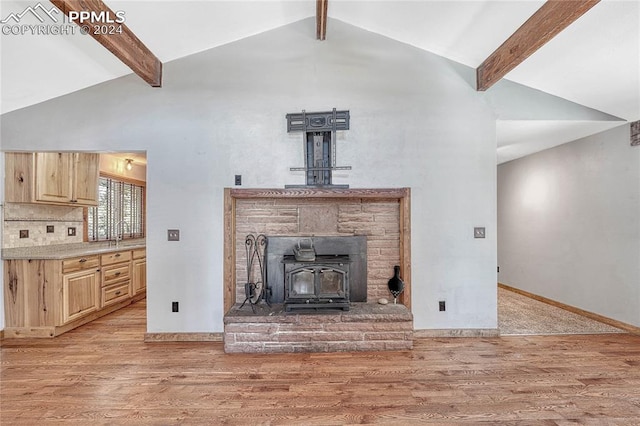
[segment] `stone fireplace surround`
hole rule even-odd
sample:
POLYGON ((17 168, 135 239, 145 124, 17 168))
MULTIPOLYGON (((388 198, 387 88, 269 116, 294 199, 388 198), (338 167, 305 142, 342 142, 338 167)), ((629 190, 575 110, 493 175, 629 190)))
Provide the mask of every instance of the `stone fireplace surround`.
POLYGON ((224 304, 225 308, 224 329, 225 352, 315 352, 363 350, 388 350, 411 349, 413 340, 413 320, 411 311, 410 230, 410 192, 409 188, 389 189, 225 189, 225 223, 224 304), (350 311, 307 312, 285 313, 280 304, 269 308, 263 303, 258 305, 255 315, 249 306, 238 309, 244 298, 244 284, 247 279, 244 241, 247 234, 262 234, 269 236, 367 236, 367 302, 353 303, 350 311), (391 298, 385 282, 393 275, 393 265, 401 265, 401 274, 405 282, 405 291, 399 299, 399 305, 380 305, 376 303, 380 297, 391 298))

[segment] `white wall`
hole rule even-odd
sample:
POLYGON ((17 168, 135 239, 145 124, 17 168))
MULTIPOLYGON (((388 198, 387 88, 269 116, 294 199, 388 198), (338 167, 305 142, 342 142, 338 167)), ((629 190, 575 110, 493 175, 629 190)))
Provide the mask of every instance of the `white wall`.
MULTIPOLYGON (((1 202, 0 213, 0 223, 4 223, 4 172, 5 164, 4 153, 0 152, 0 198, 1 202)), ((5 320, 4 309, 3 296, 0 296, 0 316, 0 330, 3 330, 5 326, 5 320)), ((3 266, 4 268, 4 262, 0 261, 0 276, 4 278, 3 266)), ((0 232, 0 247, 4 246, 3 245, 3 234, 4 233, 0 232)), ((0 150, 2 147, 2 143, 0 138, 0 150)), ((4 294, 4 282, 3 285, 3 289, 2 294, 4 294)))
POLYGON ((315 41, 315 22, 311 18, 276 30, 165 64, 163 88, 151 88, 132 75, 2 116, 3 149, 75 149, 109 151, 128 150, 147 151, 148 223, 148 332, 218 332, 223 330, 223 188, 234 186, 234 174, 242 174, 244 187, 281 187, 290 183, 303 183, 303 174, 290 172, 289 167, 303 165, 301 134, 286 134, 285 113, 349 108, 351 115, 351 129, 338 135, 338 165, 351 165, 354 170, 339 173, 336 180, 357 187, 412 187, 412 236, 413 308, 416 328, 495 328, 497 324, 496 295, 496 169, 495 117, 480 95, 442 58, 334 20, 329 21, 330 40, 315 41), (180 228, 181 242, 166 242, 167 228, 180 228), (487 226, 487 239, 473 239, 473 226, 487 226), (438 300, 447 300, 447 312, 438 312, 438 300), (171 313, 171 301, 180 301, 180 313, 171 313))
POLYGON ((611 130, 498 166, 498 256, 500 268, 499 281, 523 290, 636 326, 640 326, 640 147, 630 147, 629 124, 611 130))

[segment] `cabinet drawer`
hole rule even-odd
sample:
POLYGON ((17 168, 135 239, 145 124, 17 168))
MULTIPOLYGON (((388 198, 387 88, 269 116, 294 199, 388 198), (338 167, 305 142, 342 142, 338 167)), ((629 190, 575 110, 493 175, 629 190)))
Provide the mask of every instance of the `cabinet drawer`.
POLYGON ((63 274, 65 274, 99 267, 99 256, 87 256, 85 257, 81 257, 70 259, 66 259, 62 261, 62 270, 63 274))
POLYGON ((115 303, 121 300, 127 299, 129 296, 129 282, 112 285, 107 287, 102 288, 102 299, 101 307, 104 307, 110 304, 115 303))
POLYGON ((128 282, 130 278, 130 264, 126 263, 128 264, 106 267, 102 269, 102 286, 105 287, 119 282, 126 281, 128 282))
POLYGON ((146 257, 146 248, 141 248, 143 249, 137 249, 133 250, 133 259, 141 259, 146 257))
POLYGON ((101 262, 102 266, 109 265, 122 262, 127 262, 131 260, 131 251, 121 251, 117 252, 110 253, 101 255, 101 262))

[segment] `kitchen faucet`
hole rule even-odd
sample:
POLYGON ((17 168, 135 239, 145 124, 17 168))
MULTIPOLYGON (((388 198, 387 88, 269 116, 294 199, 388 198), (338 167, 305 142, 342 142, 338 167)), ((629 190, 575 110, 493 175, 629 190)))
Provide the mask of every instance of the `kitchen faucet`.
POLYGON ((123 220, 121 220, 116 222, 114 226, 115 230, 115 238, 116 248, 120 247, 119 246, 119 241, 123 239, 123 229, 125 224, 126 226, 126 222, 123 220))

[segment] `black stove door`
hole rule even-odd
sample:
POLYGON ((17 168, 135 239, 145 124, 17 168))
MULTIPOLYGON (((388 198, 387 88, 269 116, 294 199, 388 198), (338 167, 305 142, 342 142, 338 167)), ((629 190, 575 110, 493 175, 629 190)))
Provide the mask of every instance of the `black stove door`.
POLYGON ((320 267, 318 270, 318 288, 317 290, 319 299, 342 299, 346 297, 347 293, 346 284, 347 286, 346 272, 338 269, 327 267, 320 267))
POLYGON ((291 271, 288 275, 288 280, 287 297, 290 299, 304 299, 315 298, 315 273, 314 269, 308 268, 300 268, 291 271))

